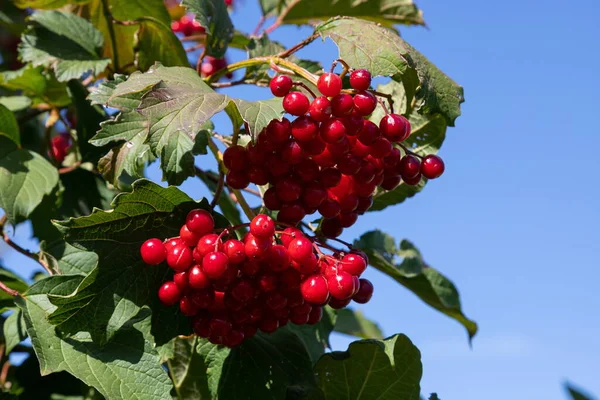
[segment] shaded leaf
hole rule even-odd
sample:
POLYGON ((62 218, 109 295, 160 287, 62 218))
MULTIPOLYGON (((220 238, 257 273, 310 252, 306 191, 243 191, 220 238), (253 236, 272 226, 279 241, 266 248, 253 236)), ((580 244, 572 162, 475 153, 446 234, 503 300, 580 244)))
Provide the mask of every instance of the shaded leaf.
POLYGON ((292 324, 288 325, 289 329, 297 335, 303 342, 310 356, 313 363, 317 362, 319 358, 323 355, 326 349, 331 347, 329 339, 331 333, 334 329, 337 320, 337 316, 335 311, 329 307, 324 307, 323 312, 323 316, 320 322, 314 325, 296 325, 292 324))
POLYGON ((572 400, 594 400, 596 399, 592 397, 587 394, 582 393, 582 392, 574 387, 571 383, 568 382, 564 384, 565 389, 570 396, 572 400))
POLYGON ((15 145, 21 146, 19 129, 17 121, 13 113, 4 106, 0 104, 0 134, 11 140, 15 145))
POLYGON ((14 71, 5 71, 0 73, 0 86, 4 87, 11 90, 19 90, 25 95, 31 98, 33 104, 47 103, 56 107, 63 107, 71 102, 66 89, 66 84, 58 82, 53 74, 49 72, 44 72, 43 67, 34 67, 30 64, 28 64, 21 69, 14 71))
POLYGON ((105 179, 117 187, 121 187, 122 185, 119 179, 124 173, 133 178, 138 178, 143 177, 144 167, 155 159, 149 145, 143 142, 145 139, 145 135, 137 135, 130 140, 112 148, 106 155, 99 160, 98 168, 105 179))
POLYGON ((19 111, 29 107, 32 103, 32 101, 29 97, 23 96, 0 96, 0 105, 4 106, 9 110, 13 112, 19 111))
POLYGON ((183 0, 182 5, 186 7, 190 12, 194 14, 195 19, 200 25, 206 29, 207 36, 206 45, 207 56, 208 55, 218 58, 222 58, 224 56, 228 46, 234 36, 234 28, 229 15, 226 4, 221 0, 183 0))
MULTIPOLYGON (((169 371, 179 400, 188 400, 210 399, 211 397, 209 392, 206 371, 207 367, 204 359, 197 350, 198 342, 204 340, 194 335, 188 338, 175 338, 173 342, 173 354, 169 357, 168 362, 169 371)), ((228 350, 222 350, 224 353, 228 350)))
POLYGON ((411 291, 427 304, 462 324, 466 329, 470 339, 477 333, 477 324, 465 316, 462 311, 460 299, 458 291, 452 282, 436 270, 428 266, 424 261, 419 251, 407 240, 402 241, 399 248, 389 245, 395 243, 394 238, 380 231, 376 230, 364 234, 354 242, 354 246, 363 250, 369 256, 369 263, 382 272, 388 275, 411 291), (397 263, 396 257, 403 257, 402 263, 397 263))
MULTIPOLYGON (((20 293, 24 293, 28 288, 28 286, 21 277, 17 276, 17 275, 1 266, 0 267, 0 282, 4 283, 8 287, 19 292, 20 293)), ((13 296, 5 292, 0 290, 0 308, 1 312, 3 312, 10 308, 14 307, 15 305, 13 296)))
POLYGON ((189 66, 187 55, 180 41, 171 29, 170 25, 166 25, 158 20, 146 19, 140 25, 140 29, 137 34, 138 38, 138 68, 145 71, 151 67, 157 61, 166 66, 189 66))
POLYGON ((396 335, 381 341, 369 339, 351 343, 347 351, 343 352, 338 351, 326 354, 320 359, 315 368, 318 384, 326 398, 332 398, 398 400, 418 400, 420 391, 420 381, 422 374, 421 356, 419 351, 405 335, 396 335))
POLYGON ((365 317, 362 312, 346 308, 338 311, 335 327, 334 331, 341 333, 366 339, 383 339, 383 334, 379 326, 376 322, 370 320, 365 317))
POLYGON ((27 336, 24 319, 21 310, 16 310, 8 316, 4 322, 3 327, 3 331, 5 343, 5 354, 9 354, 14 348, 17 345, 24 340, 27 336))

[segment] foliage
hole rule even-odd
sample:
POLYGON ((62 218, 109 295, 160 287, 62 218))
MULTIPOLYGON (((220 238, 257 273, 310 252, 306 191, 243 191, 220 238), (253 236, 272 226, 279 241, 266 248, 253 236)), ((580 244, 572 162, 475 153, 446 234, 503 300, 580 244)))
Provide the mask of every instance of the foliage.
MULTIPOLYGON (((242 228, 258 209, 251 209, 244 196, 265 193, 265 184, 244 192, 223 179, 228 170, 223 158, 224 148, 237 144, 254 146, 272 121, 282 121, 285 111, 280 98, 244 99, 233 89, 223 93, 221 88, 247 84, 267 87, 274 71, 289 75, 302 92, 318 91, 318 77, 329 69, 318 62, 299 58, 296 52, 308 45, 318 47, 318 38, 333 40, 340 51, 337 57, 353 69, 364 68, 387 81, 373 91, 410 122, 413 134, 397 149, 421 156, 437 153, 459 114, 464 97, 462 88, 398 35, 398 24, 425 26, 422 12, 412 0, 329 1, 259 0, 265 20, 273 24, 253 35, 236 30, 227 2, 220 0, 184 0, 181 5, 161 0, 12 0, 0 10, 0 186, 0 237, 9 247, 39 263, 40 271, 31 279, 19 275, 19 264, 1 265, 0 278, 2 397, 30 399, 305 399, 372 398, 402 400, 420 399, 421 353, 404 334, 387 337, 360 309, 324 307, 323 318, 315 326, 290 324, 270 334, 262 332, 231 349, 194 335, 189 319, 178 310, 161 305, 156 294, 162 283, 174 275, 165 264, 149 267, 140 258, 140 245, 153 236, 163 239, 177 236, 190 209, 205 209, 213 216, 218 232, 233 225, 242 228), (269 37, 280 25, 314 25, 314 34, 289 49, 269 37), (9 227, 29 221, 41 246, 33 253, 11 240, 9 227), (230 47, 247 50, 248 58, 207 74, 204 66, 224 57, 230 47), (216 198, 194 200, 176 186, 196 176, 216 198), (346 351, 331 351, 329 336, 333 331, 358 338, 346 351), (166 187, 146 179, 146 165, 158 161, 166 187), (26 357, 21 365, 10 365, 7 355, 18 352, 26 357), (216 170, 201 170, 195 163, 212 157, 216 170), (185 12, 192 31, 176 28, 185 12), (222 132, 219 117, 231 120, 231 132, 222 132), (221 81, 232 72, 234 81, 221 81)), ((364 250, 373 266, 421 298, 428 305, 462 324, 472 339, 478 325, 464 315, 455 284, 425 262, 417 247, 376 230, 359 237, 351 247, 364 250)), ((402 184, 391 190, 376 189, 370 211, 382 211, 417 194, 427 184, 425 179, 417 185, 402 184)), ((329 248, 337 244, 319 237, 322 219, 305 227, 315 242, 329 248)), ((368 118, 378 123, 386 113, 380 106, 368 118)), ((344 93, 356 93, 344 79, 344 93)), ((573 398, 585 398, 569 388, 573 398)))

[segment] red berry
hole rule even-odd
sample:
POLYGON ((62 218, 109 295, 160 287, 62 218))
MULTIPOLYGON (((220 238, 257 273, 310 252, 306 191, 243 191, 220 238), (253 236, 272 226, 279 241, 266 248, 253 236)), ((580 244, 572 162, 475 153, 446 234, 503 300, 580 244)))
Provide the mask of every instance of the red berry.
POLYGON ((373 294, 373 289, 374 289, 372 284, 369 280, 361 278, 359 281, 360 283, 358 291, 352 298, 352 300, 360 304, 364 304, 368 302, 371 298, 373 294))
POLYGON ((253 165, 264 165, 266 160, 266 155, 267 157, 266 151, 262 148, 256 145, 249 143, 246 148, 248 160, 253 165))
POLYGON ((358 93, 354 95, 353 101, 354 105, 354 110, 361 116, 366 116, 371 114, 375 109, 377 105, 377 100, 375 96, 369 92, 364 91, 358 93))
POLYGON ((392 170, 400 163, 401 159, 401 154, 399 149, 395 147, 393 147, 392 152, 387 156, 383 159, 384 167, 387 170, 392 170))
POLYGON ((315 121, 322 122, 326 120, 331 116, 332 110, 330 101, 324 96, 321 96, 314 99, 309 108, 310 117, 315 121))
POLYGON ((251 280, 245 279, 240 279, 231 289, 231 295, 237 300, 244 303, 247 302, 253 298, 255 294, 255 290, 251 280))
MULTIPOLYGON (((339 225, 343 228, 347 228, 353 225, 357 222, 358 217, 358 213, 354 212, 342 212, 336 219, 339 225)), ((327 236, 328 235, 324 233, 324 235, 326 235, 327 236)))
POLYGON ((315 138, 319 132, 319 127, 318 123, 314 121, 309 117, 303 115, 294 120, 291 126, 291 131, 292 135, 297 141, 302 142, 306 142, 311 140, 315 138))
POLYGON ((246 260, 245 249, 244 243, 238 240, 234 239, 230 239, 225 242, 223 246, 223 250, 225 254, 228 258, 230 263, 235 264, 241 263, 246 260))
POLYGON ((260 186, 265 185, 269 183, 269 174, 267 170, 261 166, 251 166, 247 171, 247 175, 250 182, 260 186))
POLYGON ((294 170, 297 176, 304 182, 310 182, 314 181, 318 179, 320 170, 318 165, 311 159, 307 159, 302 161, 302 162, 295 166, 294 170))
POLYGON ((257 330, 257 329, 256 325, 252 324, 245 324, 239 327, 244 335, 244 339, 248 339, 252 337, 256 334, 257 330))
POLYGON ((281 241, 283 245, 287 248, 290 244, 295 238, 303 237, 304 236, 302 232, 298 229, 293 227, 286 227, 281 235, 281 241))
POLYGON ((319 78, 317 83, 317 87, 320 92, 325 96, 331 97, 335 96, 339 94, 342 88, 342 82, 341 78, 337 75, 333 73, 323 73, 319 78))
POLYGON ((152 265, 156 265, 162 263, 166 259, 167 253, 165 246, 162 241, 156 238, 151 238, 153 239, 149 239, 143 243, 140 249, 141 256, 143 261, 147 264, 152 265))
POLYGON ((203 271, 209 278, 213 279, 217 279, 221 277, 226 271, 228 266, 229 261, 226 255, 219 251, 214 251, 205 255, 203 259, 202 266, 203 271))
POLYGON ((182 292, 186 291, 189 286, 188 273, 190 271, 181 271, 183 272, 178 272, 174 274, 174 276, 173 280, 177 286, 182 292))
POLYGON ((301 116, 307 113, 310 107, 310 103, 307 97, 303 93, 299 92, 291 92, 285 96, 283 100, 283 107, 286 112, 292 115, 301 116))
POLYGON ((274 310, 280 310, 284 308, 287 304, 287 297, 278 291, 274 291, 267 294, 265 298, 265 303, 269 309, 274 310))
POLYGON ((173 248, 167 252, 167 264, 172 268, 177 271, 185 271, 192 265, 193 259, 192 251, 189 247, 180 245, 173 248))
POLYGON ((188 227, 185 224, 181 227, 180 232, 180 238, 185 244, 186 245, 191 247, 196 245, 201 235, 190 231, 188 227))
POLYGON ((164 241, 164 245, 166 250, 168 251, 173 248, 180 245, 184 245, 185 247, 185 243, 178 237, 174 238, 172 238, 164 241))
POLYGON ((179 307, 181 312, 186 316, 191 317, 195 315, 199 312, 199 308, 192 301, 189 296, 182 296, 179 302, 179 307))
POLYGON ((364 69, 359 69, 353 71, 350 75, 350 84, 354 89, 359 90, 367 90, 371 83, 371 76, 370 72, 364 69))
POLYGON ((287 247, 289 255, 291 259, 299 263, 301 263, 308 259, 313 253, 313 244, 310 240, 303 236, 295 238, 291 241, 287 247))
POLYGON ((168 306, 172 306, 178 303, 182 295, 181 291, 174 282, 170 281, 165 283, 159 288, 158 295, 159 299, 164 305, 168 306))
POLYGON ((411 155, 405 155, 400 161, 398 168, 398 171, 403 178, 404 179, 410 179, 416 177, 420 173, 421 167, 421 163, 419 159, 415 156, 411 155))
POLYGON ((226 181, 227 185, 234 189, 243 189, 247 187, 250 183, 250 179, 246 171, 238 171, 232 170, 227 173, 226 177, 226 181))
POLYGON ((265 333, 271 333, 275 331, 279 328, 279 321, 276 319, 264 319, 258 322, 258 328, 265 333))
POLYGON ((358 276, 362 274, 365 270, 367 268, 367 264, 364 258, 356 254, 351 253, 344 256, 341 261, 340 266, 340 270, 348 273, 352 275, 358 276))
POLYGON ((433 179, 437 178, 443 174, 445 167, 443 160, 439 156, 435 155, 428 155, 423 158, 421 165, 421 174, 429 179, 433 179))
POLYGON ((259 288, 262 292, 270 292, 277 289, 279 281, 277 275, 269 272, 265 272, 259 276, 257 280, 259 288))
POLYGON ((359 200, 358 205, 355 211, 360 214, 365 213, 372 206, 373 202, 373 197, 371 196, 359 196, 359 200))
POLYGON ((354 281, 352 275, 348 273, 343 271, 339 271, 338 274, 330 276, 327 280, 328 288, 330 293, 332 297, 340 300, 344 300, 350 298, 354 294, 355 290, 354 281))
POLYGON ((246 256, 250 259, 258 260, 262 260, 266 255, 272 244, 271 245, 272 238, 262 239, 253 235, 254 234, 249 233, 246 237, 245 242, 245 250, 246 256))
POLYGON ((326 198, 321 204, 318 208, 319 213, 325 218, 335 218, 341 212, 341 208, 340 203, 333 199, 326 198))
POLYGON ((51 139, 50 148, 53 158, 60 164, 63 162, 71 146, 71 139, 69 133, 62 133, 56 136, 51 139))
POLYGON ((308 324, 313 325, 314 325, 321 321, 323 313, 323 311, 322 307, 313 307, 310 314, 309 315, 309 319, 308 324))
POLYGON ((208 338, 210 335, 210 328, 209 326, 210 318, 207 312, 203 311, 198 314, 194 318, 192 322, 193 329, 196 334, 197 335, 204 338, 208 338))
POLYGON ((404 117, 400 115, 394 114, 388 114, 381 119, 379 127, 381 132, 389 141, 394 142, 399 142, 403 141, 409 137, 411 128, 409 121, 404 117))
POLYGON ((230 321, 225 317, 214 316, 210 321, 209 324, 212 334, 218 336, 224 336, 230 333, 232 329, 232 325, 230 321))
POLYGON ((249 260, 239 264, 241 273, 244 275, 249 276, 253 276, 255 275, 261 270, 262 266, 260 262, 255 260, 249 260))
POLYGON ((387 156, 391 153, 393 147, 390 141, 383 137, 378 137, 375 142, 371 144, 370 149, 370 154, 374 157, 379 159, 383 158, 387 156))
POLYGON ((281 150, 281 158, 285 160, 288 163, 294 165, 298 164, 304 160, 305 158, 304 150, 296 140, 288 140, 283 146, 281 150))
POLYGON ((319 270, 318 263, 318 259, 315 254, 311 254, 307 259, 302 262, 298 262, 294 261, 290 264, 294 267, 293 268, 303 275, 310 275, 314 273, 319 270))
POLYGON ((343 227, 338 219, 334 218, 335 219, 326 219, 322 222, 321 227, 321 232, 324 236, 329 238, 333 238, 337 237, 341 235, 343 231, 343 227))
POLYGON ((282 245, 276 244, 271 247, 267 253, 266 258, 266 262, 268 266, 272 271, 279 272, 285 270, 289 267, 291 260, 290 256, 287 249, 282 245))
MULTIPOLYGON (((277 195, 282 202, 289 203, 297 200, 301 197, 303 190, 302 186, 300 182, 292 178, 289 177, 279 180, 275 186, 277 195)), ((274 226, 273 229, 274 232, 274 226)))
POLYGON ((401 180, 402 180, 400 175, 387 175, 389 176, 385 176, 383 182, 380 184, 381 188, 385 190, 390 191, 394 189, 400 184, 401 180))
POLYGON ((345 196, 340 198, 339 201, 340 207, 342 212, 346 213, 353 212, 358 206, 358 196, 352 193, 350 193, 345 196))
POLYGON ((286 118, 282 118, 282 120, 280 121, 276 119, 272 120, 267 127, 265 132, 267 140, 271 143, 278 145, 285 143, 289 139, 291 132, 291 125, 290 121, 286 118))
POLYGON ((351 298, 344 299, 342 300, 335 298, 331 298, 328 304, 331 308, 338 310, 344 308, 349 305, 350 301, 351 303, 351 298))
POLYGON ((338 161, 338 168, 342 174, 347 175, 353 175, 359 171, 361 167, 361 159, 353 154, 347 153, 341 157, 338 161))
POLYGON ((248 158, 247 153, 245 147, 238 145, 232 145, 225 150, 223 154, 223 161, 226 167, 230 170, 236 170, 241 171, 245 170, 248 166, 248 158))
POLYGON ((253 218, 250 224, 250 232, 256 237, 265 239, 272 237, 275 233, 275 224, 272 218, 267 215, 263 214, 259 214, 253 218))
POLYGON ((278 196, 274 187, 270 187, 267 191, 266 190, 263 196, 263 200, 266 208, 270 209, 271 210, 279 210, 281 207, 281 202, 278 196))
POLYGON ((228 334, 226 335, 223 341, 223 345, 224 345, 231 348, 241 345, 245 338, 244 333, 241 331, 237 330, 233 330, 228 334))
MULTIPOLYGON (((298 289, 299 289, 301 282, 301 276, 299 272, 292 268, 289 268, 280 273, 281 288, 287 291, 291 291, 296 295, 299 295, 298 289)), ((298 296, 291 296, 289 292, 288 293, 288 306, 297 305, 298 300, 298 296)), ((303 301, 300 295, 300 299, 303 301)))
POLYGON ((189 286, 194 289, 201 289, 210 287, 212 283, 209 277, 205 274, 200 265, 193 265, 188 272, 188 278, 189 286))
POLYGON ((414 186, 419 184, 421 180, 422 176, 420 172, 418 175, 413 178, 403 178, 404 183, 410 186, 414 186))
POLYGON ((315 304, 324 304, 329 298, 328 282, 322 275, 318 274, 307 277, 302 283, 301 286, 301 292, 303 296, 306 301, 315 304))
POLYGON ((325 189, 321 185, 317 183, 311 183, 306 186, 302 195, 302 201, 304 205, 315 208, 320 206, 327 197, 327 193, 325 189))
MULTIPOLYGON (((217 312, 225 310, 226 308, 224 303, 225 293, 221 291, 214 291, 213 295, 214 297, 213 304, 208 307, 210 312, 217 312)), ((207 289, 202 289, 205 290, 209 290, 207 289)))
POLYGON ((364 123, 364 119, 359 115, 355 115, 351 114, 343 118, 343 122, 346 128, 346 134, 349 136, 354 136, 358 134, 362 128, 364 123))
POLYGON ((333 144, 341 141, 346 135, 346 128, 343 122, 340 118, 331 118, 323 123, 321 126, 320 133, 321 138, 327 143, 333 144))
POLYGON ((301 204, 297 202, 282 205, 281 209, 277 217, 279 221, 289 224, 294 225, 298 223, 306 216, 306 212, 301 204))
POLYGON ((277 97, 283 97, 289 93, 293 85, 293 81, 289 76, 285 75, 279 75, 271 79, 269 86, 273 95, 277 97))
POLYGON ((320 179, 319 180, 322 185, 326 188, 337 186, 340 182, 342 178, 341 172, 336 168, 328 168, 321 171, 320 179))
POLYGON ((292 313, 289 318, 291 322, 297 325, 302 325, 308 323, 309 319, 309 314, 302 314, 292 313))
POLYGON ((333 115, 339 117, 343 117, 350 114, 353 110, 354 104, 352 96, 348 94, 339 94, 331 99, 332 113, 333 115))

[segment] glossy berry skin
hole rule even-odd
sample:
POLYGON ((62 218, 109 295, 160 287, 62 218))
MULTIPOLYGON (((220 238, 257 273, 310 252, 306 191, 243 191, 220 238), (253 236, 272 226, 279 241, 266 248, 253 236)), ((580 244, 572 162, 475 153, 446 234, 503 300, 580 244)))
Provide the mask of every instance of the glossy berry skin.
POLYGON ((352 275, 346 272, 342 271, 338 271, 338 273, 330 276, 327 280, 328 288, 331 295, 334 298, 341 300, 349 299, 355 292, 355 283, 352 275))
POLYGON ((247 187, 250 183, 250 179, 246 171, 230 171, 226 176, 226 181, 227 185, 234 189, 243 189, 247 187))
POLYGON ((360 304, 364 304, 368 302, 371 298, 373 294, 374 289, 372 284, 369 280, 361 278, 359 281, 359 287, 358 291, 352 298, 352 300, 360 304))
POLYGON ((146 264, 152 265, 156 265, 161 263, 165 260, 167 255, 167 251, 163 243, 159 239, 153 238, 154 239, 149 239, 143 243, 140 249, 141 256, 143 260, 146 264))
POLYGON ((272 237, 275 233, 275 224, 272 218, 267 215, 263 214, 259 214, 253 218, 250 224, 250 232, 255 236, 261 238, 267 238, 272 237))
POLYGON ((289 93, 293 85, 293 81, 289 76, 285 75, 280 75, 274 77, 269 84, 270 89, 273 95, 277 97, 283 97, 289 93))
POLYGON ((286 247, 289 247, 290 244, 294 239, 299 238, 304 236, 302 232, 298 229, 293 227, 289 227, 285 228, 281 236, 281 240, 282 244, 286 247))
POLYGON ((186 218, 186 225, 189 230, 201 236, 205 235, 213 231, 214 227, 214 220, 212 216, 208 211, 199 209, 197 210, 193 210, 189 212, 186 218))
POLYGON ((241 263, 246 260, 245 249, 244 243, 238 240, 234 239, 230 239, 225 242, 223 246, 223 251, 228 258, 230 263, 235 264, 241 263))
POLYGON ((398 143, 403 141, 408 138, 411 132, 410 122, 404 117, 400 115, 394 114, 388 114, 381 119, 379 127, 381 132, 389 141, 398 143))
POLYGON ((331 308, 339 310, 340 309, 344 308, 350 304, 351 300, 351 298, 349 298, 342 300, 335 298, 332 297, 328 303, 328 304, 331 308))
POLYGON ((388 175, 390 176, 385 176, 382 182, 379 186, 383 189, 389 191, 390 191, 396 188, 400 183, 402 179, 400 175, 388 175))
POLYGON ((281 121, 276 119, 272 120, 268 125, 265 133, 266 137, 271 144, 279 145, 285 143, 289 139, 291 131, 291 125, 290 121, 286 118, 283 117, 281 121))
POLYGON ((346 135, 346 128, 342 120, 338 118, 332 118, 322 123, 320 130, 321 137, 326 143, 333 144, 340 142, 346 135))
POLYGON ((197 314, 199 310, 198 308, 193 302, 190 297, 183 295, 185 296, 182 296, 179 302, 179 307, 182 314, 186 316, 191 317, 197 314))
POLYGON ((287 247, 288 252, 291 259, 297 262, 302 263, 310 257, 313 253, 313 245, 311 241, 307 238, 302 236, 303 237, 298 237, 292 240, 287 247))
POLYGON ((185 224, 181 227, 180 232, 180 239, 188 246, 195 246, 201 236, 201 235, 195 233, 190 231, 188 227, 185 224))
POLYGON ((398 171, 404 179, 409 179, 414 178, 420 173, 421 169, 421 161, 415 156, 411 155, 407 155, 402 158, 398 166, 398 171))
POLYGON ((309 319, 308 324, 310 325, 314 325, 321 321, 323 313, 323 311, 322 307, 313 307, 310 314, 309 315, 309 319))
POLYGON ((193 259, 192 251, 189 247, 180 245, 176 246, 167 252, 167 264, 172 268, 177 271, 186 271, 192 265, 193 259))
POLYGON ((245 239, 245 252, 248 259, 253 260, 262 260, 266 255, 268 251, 272 246, 271 239, 262 239, 253 235, 250 232, 245 239))
POLYGON ((224 253, 220 252, 210 252, 204 256, 202 264, 202 269, 207 276, 213 279, 217 279, 221 277, 226 271, 228 266, 229 261, 227 257, 224 253))
POLYGON ((325 121, 331 117, 332 111, 331 104, 327 97, 321 96, 314 99, 310 105, 309 110, 310 116, 314 121, 321 122, 325 121))
POLYGON ((353 71, 350 75, 350 84, 354 89, 359 90, 367 90, 370 86, 372 78, 370 72, 364 69, 359 69, 353 71))
POLYGON ((307 277, 301 284, 301 292, 303 297, 307 302, 315 304, 323 304, 327 301, 329 297, 328 282, 322 275, 318 274, 307 277))
POLYGON ((294 120, 291 126, 291 133, 294 138, 299 142, 305 142, 310 141, 316 137, 319 132, 319 125, 308 116, 301 116, 294 120))
POLYGON ((170 281, 165 283, 159 288, 158 295, 159 299, 164 305, 168 306, 172 306, 176 304, 180 301, 182 294, 181 290, 177 286, 174 282, 170 281))
POLYGON ((225 150, 223 154, 223 161, 226 167, 230 170, 237 170, 244 171, 248 166, 248 158, 247 153, 245 147, 237 145, 232 145, 225 150))
MULTIPOLYGON (((222 251, 223 245, 217 234, 212 233, 203 236, 198 242, 197 246, 195 250, 202 258, 207 254, 214 251, 222 251)), ((201 262, 202 260, 198 261, 201 262)))
POLYGON ((353 98, 348 94, 339 94, 331 99, 332 113, 334 116, 341 117, 348 115, 352 112, 354 105, 353 98))
MULTIPOLYGON (((290 177, 284 178, 277 182, 275 186, 277 195, 282 202, 289 203, 297 200, 301 197, 303 190, 302 186, 300 182, 290 177)), ((274 231, 274 223, 273 225, 273 233, 274 231)), ((272 234, 268 236, 272 236, 272 234)), ((252 223, 251 228, 252 230, 252 223)))
POLYGON ((443 160, 439 156, 435 155, 428 155, 423 158, 421 165, 421 174, 429 179, 433 179, 437 178, 443 174, 445 167, 443 160))
POLYGON ((188 274, 189 271, 181 271, 183 272, 178 272, 174 274, 173 280, 179 289, 183 292, 184 292, 188 289, 189 285, 188 274))
POLYGON ((187 271, 188 277, 187 276, 189 286, 194 289, 202 289, 210 287, 212 283, 210 279, 204 272, 200 265, 194 265, 187 271))
POLYGON ((333 238, 337 237, 341 235, 343 231, 343 227, 339 220, 337 218, 333 219, 325 219, 321 225, 321 232, 324 236, 329 238, 333 238))
POLYGON ((354 95, 353 101, 354 105, 354 110, 361 116, 366 116, 371 114, 375 109, 377 105, 377 100, 375 96, 369 92, 364 91, 358 93, 354 95))
POLYGON ((268 266, 272 271, 279 272, 286 270, 290 266, 291 259, 287 250, 283 245, 276 244, 272 246, 268 251, 266 257, 266 261, 268 266))
POLYGON ((310 107, 310 103, 307 97, 303 93, 299 92, 291 92, 285 96, 283 100, 283 107, 286 112, 292 115, 301 116, 307 113, 310 107))
POLYGON ((331 97, 337 96, 340 92, 342 88, 342 81, 340 77, 336 74, 332 73, 323 73, 319 78, 317 84, 318 89, 324 96, 331 97))
POLYGON ((370 149, 370 153, 374 158, 381 159, 391 154, 393 148, 392 144, 389 140, 384 137, 378 137, 375 142, 371 144, 370 149))

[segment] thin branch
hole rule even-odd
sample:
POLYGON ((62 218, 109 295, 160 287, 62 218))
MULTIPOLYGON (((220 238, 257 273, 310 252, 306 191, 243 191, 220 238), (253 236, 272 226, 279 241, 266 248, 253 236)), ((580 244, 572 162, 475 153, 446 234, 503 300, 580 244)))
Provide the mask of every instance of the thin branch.
POLYGON ((258 34, 263 25, 266 20, 267 17, 266 16, 262 16, 259 20, 251 36, 258 36, 258 34))
POLYGON ((4 283, 0 281, 0 290, 1 290, 7 293, 12 296, 20 296, 20 293, 17 291, 8 287, 4 283))
POLYGON ((239 190, 235 189, 230 189, 232 193, 236 196, 236 200, 244 212, 246 216, 249 220, 252 220, 255 216, 255 214, 243 195, 239 190))
POLYGON ((185 49, 186 52, 192 52, 200 49, 204 47, 204 43, 197 43, 195 45, 185 49))
POLYGON ((304 47, 311 43, 319 37, 319 34, 314 34, 309 37, 305 39, 301 42, 278 54, 277 53, 277 57, 282 58, 286 58, 298 51, 304 47))
POLYGON ((58 171, 59 174, 65 174, 73 171, 77 169, 81 166, 82 162, 81 161, 77 161, 72 165, 67 167, 59 168, 58 171))
POLYGON ((50 276, 54 274, 50 267, 45 263, 40 260, 39 256, 25 249, 17 244, 18 243, 13 242, 6 232, 4 228, 6 224, 7 220, 7 215, 0 218, 0 226, 1 238, 7 245, 11 247, 18 252, 25 256, 30 258, 38 263, 47 271, 50 276))
POLYGON ((103 8, 104 13, 107 18, 107 22, 109 34, 112 46, 114 62, 114 71, 117 72, 119 71, 119 60, 117 46, 117 40, 113 24, 115 22, 109 7, 108 0, 101 0, 103 8))
POLYGON ((288 4, 284 10, 282 10, 278 17, 276 21, 264 31, 265 33, 269 34, 282 24, 285 18, 292 8, 296 6, 302 0, 293 0, 288 4))
POLYGON ((196 66, 196 70, 199 75, 201 75, 201 69, 203 60, 206 54, 206 48, 204 48, 200 55, 199 55, 196 66))
POLYGON ((236 81, 220 82, 211 83, 211 87, 216 89, 220 88, 224 88, 231 87, 244 84, 254 84, 258 86, 267 86, 263 84, 259 84, 259 83, 253 80, 251 80, 241 79, 236 81))
POLYGON ((307 85, 300 81, 297 81, 293 83, 296 87, 297 86, 304 88, 313 98, 314 100, 317 96, 316 95, 307 85))
POLYGON ((211 208, 213 208, 217 205, 223 190, 224 185, 225 181, 225 174, 221 171, 219 175, 219 177, 215 191, 213 196, 214 196, 210 204, 211 208))

